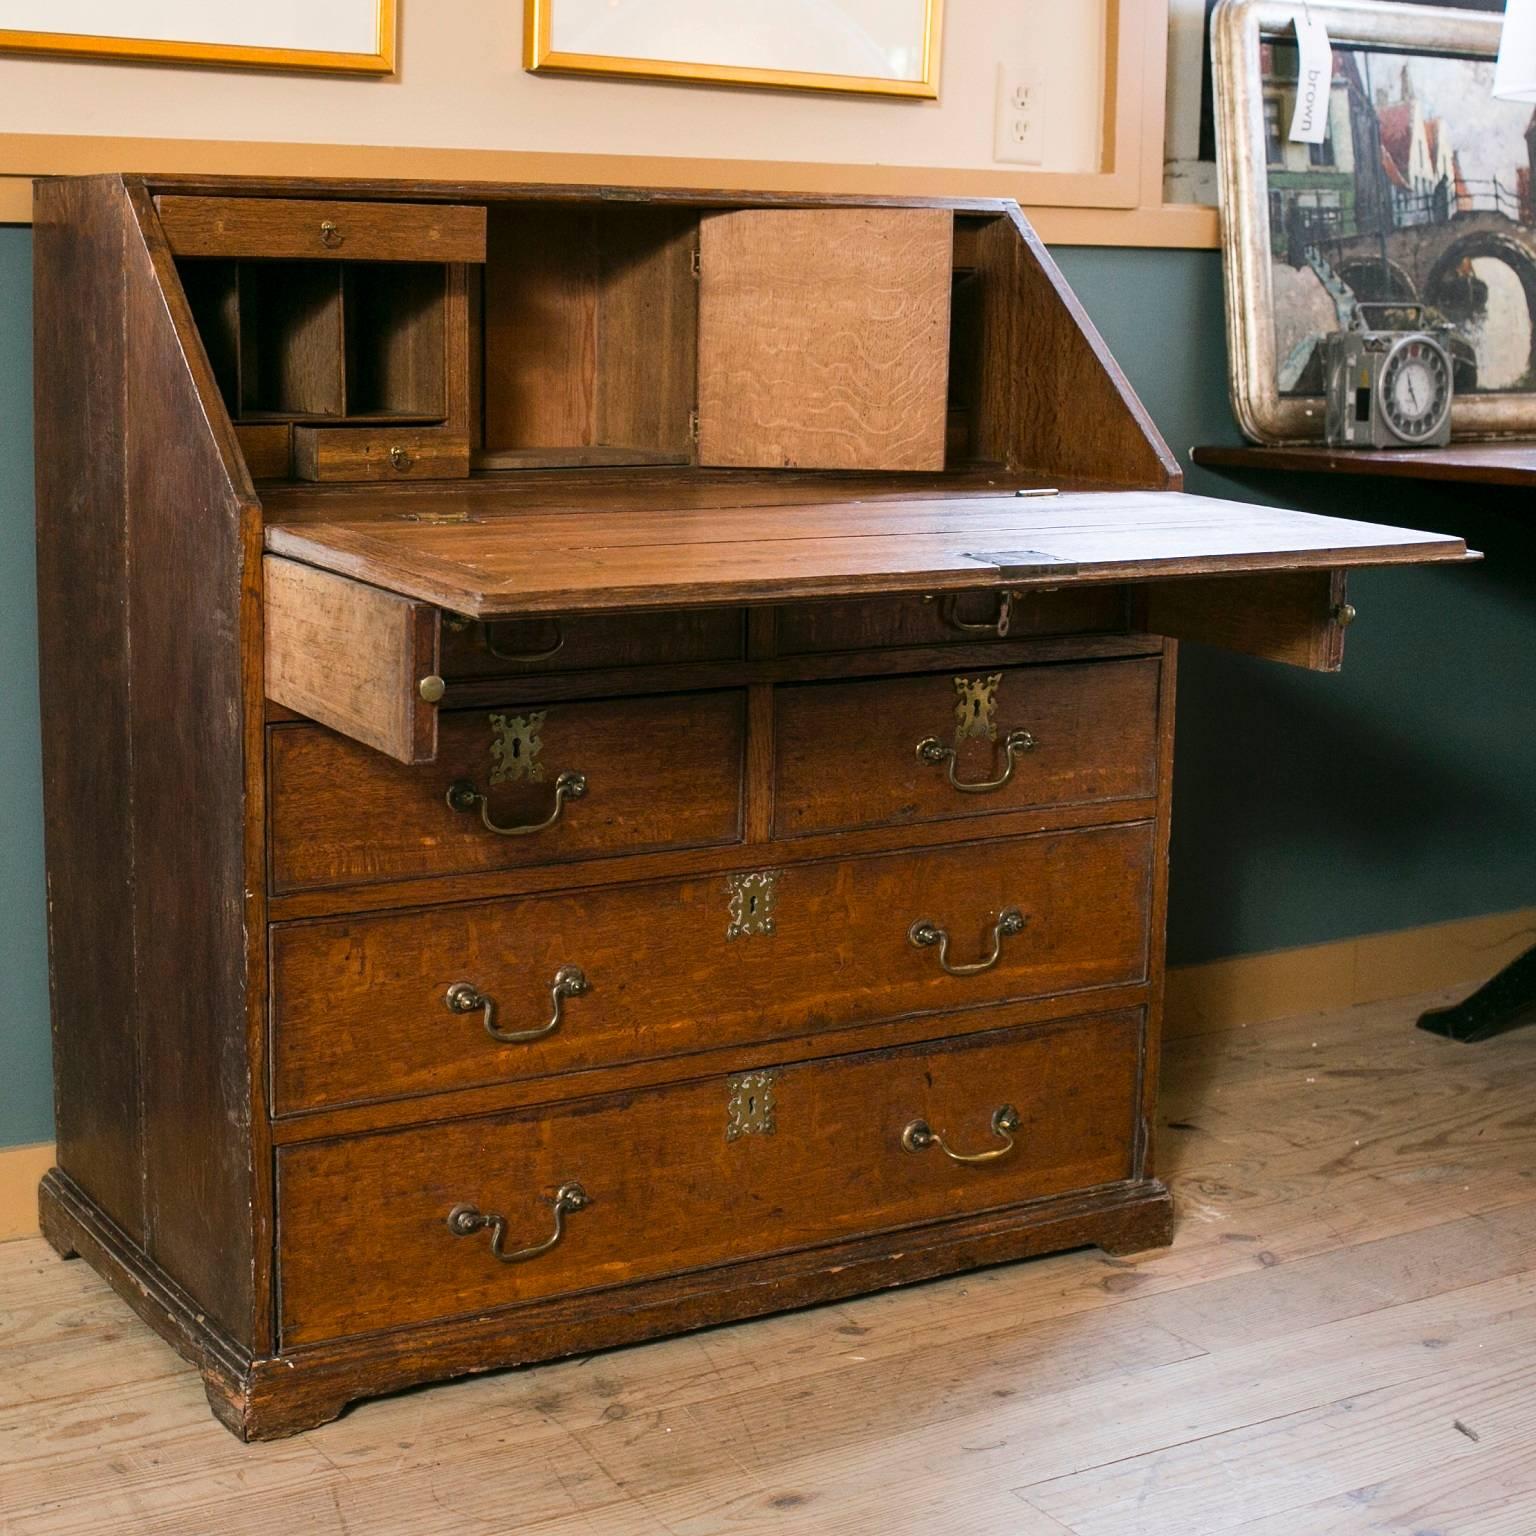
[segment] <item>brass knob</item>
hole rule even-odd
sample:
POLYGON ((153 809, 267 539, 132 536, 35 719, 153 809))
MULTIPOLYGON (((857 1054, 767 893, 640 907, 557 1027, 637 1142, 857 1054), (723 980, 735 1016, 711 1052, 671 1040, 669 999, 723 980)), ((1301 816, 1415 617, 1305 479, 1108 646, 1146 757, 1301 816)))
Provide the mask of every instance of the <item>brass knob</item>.
POLYGON ((438 704, 445 695, 445 681, 440 675, 430 674, 421 679, 418 686, 418 690, 422 700, 430 704, 438 704))
POLYGON ((1357 610, 1355 606, 1346 602, 1338 605, 1333 610, 1332 617, 1341 628, 1350 626, 1355 620, 1357 616, 1357 610))
POLYGON ((407 449, 402 446, 397 445, 390 448, 388 456, 390 463, 395 470, 403 472, 409 469, 413 462, 412 456, 407 449))
POLYGON ((339 247, 344 242, 344 236, 334 221, 328 219, 321 222, 320 227, 320 241, 326 247, 332 249, 339 247))

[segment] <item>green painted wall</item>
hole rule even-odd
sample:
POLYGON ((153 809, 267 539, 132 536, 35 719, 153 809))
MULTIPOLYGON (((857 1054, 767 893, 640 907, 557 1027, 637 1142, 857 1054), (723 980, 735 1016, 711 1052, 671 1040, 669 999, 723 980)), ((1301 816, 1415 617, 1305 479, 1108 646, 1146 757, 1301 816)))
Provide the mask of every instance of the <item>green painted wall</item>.
POLYGON ((52 1112, 44 903, 32 475, 31 311, 30 229, 0 226, 0 1146, 48 1139, 51 1134, 52 1112))
MULTIPOLYGON (((1362 617, 1350 635, 1346 671, 1330 678, 1187 646, 1182 657, 1169 955, 1181 962, 1296 945, 1536 903, 1536 558, 1526 499, 1300 478, 1243 484, 1193 471, 1189 490, 1293 503, 1339 514, 1460 531, 1490 556, 1478 569, 1365 573, 1351 587, 1362 617)), ((29 231, 0 228, 0 679, 0 890, 0 1146, 48 1138, 51 1120, 44 937, 31 489, 29 231)), ((1173 447, 1237 439, 1227 402, 1219 259, 1212 253, 1072 249, 1058 253, 1066 272, 1173 447)))

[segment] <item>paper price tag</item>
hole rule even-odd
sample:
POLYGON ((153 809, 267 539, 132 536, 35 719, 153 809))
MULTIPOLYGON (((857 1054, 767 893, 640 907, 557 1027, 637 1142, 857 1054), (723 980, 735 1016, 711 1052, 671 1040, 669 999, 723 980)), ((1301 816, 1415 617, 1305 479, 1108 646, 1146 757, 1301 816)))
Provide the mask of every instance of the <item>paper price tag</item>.
POLYGON ((1289 133, 1289 140, 1319 145, 1327 137, 1332 83, 1332 48, 1324 23, 1307 13, 1296 15, 1294 22, 1299 48, 1299 64, 1296 102, 1289 133))

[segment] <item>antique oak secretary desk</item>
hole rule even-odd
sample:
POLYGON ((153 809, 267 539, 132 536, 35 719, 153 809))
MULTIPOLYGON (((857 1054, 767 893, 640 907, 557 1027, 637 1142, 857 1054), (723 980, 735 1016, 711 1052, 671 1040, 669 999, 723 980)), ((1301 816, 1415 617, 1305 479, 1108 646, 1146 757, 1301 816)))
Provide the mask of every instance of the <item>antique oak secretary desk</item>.
POLYGON ((1174 638, 1190 637, 1317 669, 1340 663, 1347 567, 1469 558, 1458 539, 1182 496, 1176 464, 1016 206, 515 186, 276 182, 110 176, 39 183, 35 217, 39 579, 59 1165, 41 1187, 43 1230, 60 1253, 82 1255, 202 1372, 215 1413, 240 1436, 273 1437, 325 1421, 354 1399, 403 1385, 617 1344, 1077 1244, 1128 1252, 1168 1241, 1171 1209, 1151 1153, 1162 969, 1174 638))

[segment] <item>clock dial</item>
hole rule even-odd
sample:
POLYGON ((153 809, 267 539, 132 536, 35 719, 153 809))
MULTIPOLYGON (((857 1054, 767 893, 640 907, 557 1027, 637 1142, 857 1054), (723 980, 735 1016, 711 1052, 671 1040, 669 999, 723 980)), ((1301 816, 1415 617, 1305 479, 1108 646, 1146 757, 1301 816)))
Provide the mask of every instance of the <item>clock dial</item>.
POLYGON ((1396 344, 1383 369, 1380 381, 1381 409, 1388 425, 1399 438, 1408 442, 1420 441, 1430 436, 1441 426, 1450 406, 1451 383, 1448 359, 1442 348, 1424 338, 1412 338, 1396 344))

